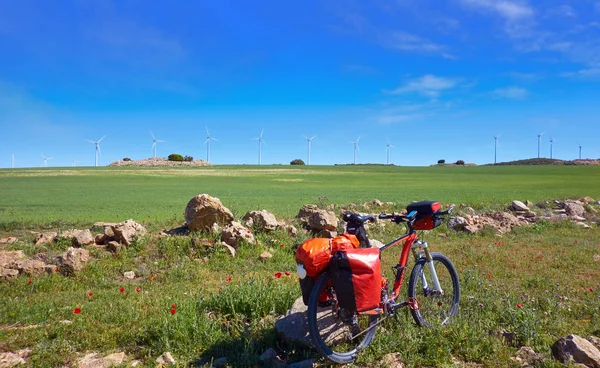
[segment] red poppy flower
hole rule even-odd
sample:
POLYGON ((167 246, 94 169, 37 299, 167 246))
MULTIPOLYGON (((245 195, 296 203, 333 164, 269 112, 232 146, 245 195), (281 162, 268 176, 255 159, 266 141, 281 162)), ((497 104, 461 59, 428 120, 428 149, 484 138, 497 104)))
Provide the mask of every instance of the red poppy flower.
POLYGON ((28 281, 28 284, 32 284, 32 280, 30 278, 28 281))
POLYGON ((8 237, 7 240, 10 241, 12 240, 12 237, 8 237))
POLYGON ((88 280, 84 277, 82 280, 82 282, 86 282, 88 280))
POLYGON ((89 292, 88 295, 88 297, 92 297, 93 296, 93 292, 89 292))
POLYGON ((176 304, 172 304, 171 309, 176 309, 177 305, 176 307, 176 304))
POLYGON ((123 287, 122 287, 119 289, 121 293, 124 293, 125 292, 125 288, 123 287))
POLYGON ((57 267, 54 272, 57 273, 59 272, 59 270, 57 267))
POLYGON ((141 292, 141 288, 139 287, 137 287, 136 290, 136 292, 139 292, 137 293, 141 292))
POLYGON ((74 309, 73 312, 75 314, 79 314, 81 313, 81 309, 78 307, 74 309))
POLYGON ((516 305, 517 308, 521 309, 523 307, 522 304, 518 303, 516 305))
POLYGON ((487 278, 490 279, 492 278, 492 275, 491 274, 487 274, 487 278))
POLYGON ((282 274, 281 272, 277 272, 274 274, 275 278, 279 278, 283 275, 282 274))
POLYGON ((170 309, 170 314, 173 315, 177 312, 176 311, 175 309, 170 309))
POLYGON ((286 271, 285 274, 286 276, 290 276, 292 274, 288 271, 286 271))
POLYGON ((594 289, 590 287, 589 290, 591 293, 592 291, 593 293, 594 289))
POLYGON ((232 278, 230 277, 228 277, 224 280, 227 282, 231 282, 232 280, 232 278))
POLYGON ((284 246, 284 245, 282 242, 280 245, 280 248, 283 248, 284 246))

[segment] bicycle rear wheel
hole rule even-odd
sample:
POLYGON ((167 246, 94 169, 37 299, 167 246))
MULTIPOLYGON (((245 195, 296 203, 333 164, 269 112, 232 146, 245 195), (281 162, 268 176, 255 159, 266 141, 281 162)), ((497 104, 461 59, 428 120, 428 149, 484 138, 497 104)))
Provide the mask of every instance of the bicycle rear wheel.
POLYGON ((440 253, 430 253, 440 286, 442 291, 438 291, 435 287, 431 269, 425 258, 419 259, 415 265, 411 273, 408 289, 409 302, 411 303, 411 313, 417 324, 427 327, 444 326, 457 314, 459 306, 460 292, 459 278, 455 268, 451 261, 444 255, 440 253))
POLYGON ((323 356, 335 363, 347 364, 353 362, 357 357, 360 351, 366 348, 372 341, 375 334, 379 315, 359 315, 338 307, 338 304, 329 273, 325 272, 319 278, 313 288, 309 301, 307 314, 309 331, 315 349, 323 356))

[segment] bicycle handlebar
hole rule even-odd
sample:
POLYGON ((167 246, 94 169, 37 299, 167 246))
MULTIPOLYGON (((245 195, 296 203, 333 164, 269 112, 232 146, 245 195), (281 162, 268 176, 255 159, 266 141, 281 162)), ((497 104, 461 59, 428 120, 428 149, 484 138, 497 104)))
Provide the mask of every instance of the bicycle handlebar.
POLYGON ((376 220, 374 216, 366 215, 368 216, 362 216, 357 214, 349 213, 345 213, 343 216, 343 220, 346 222, 357 222, 362 224, 368 221, 374 222, 376 220))

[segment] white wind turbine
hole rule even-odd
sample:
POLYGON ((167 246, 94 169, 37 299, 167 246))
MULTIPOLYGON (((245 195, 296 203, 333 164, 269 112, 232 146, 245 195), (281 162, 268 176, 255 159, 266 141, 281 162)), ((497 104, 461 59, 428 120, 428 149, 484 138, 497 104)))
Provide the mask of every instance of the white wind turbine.
POLYGON ((259 154, 258 159, 258 164, 261 165, 262 163, 262 151, 261 149, 263 142, 266 146, 266 143, 263 138, 264 128, 261 132, 260 136, 257 138, 253 138, 253 140, 258 140, 258 145, 259 151, 258 149, 259 154))
POLYGON ((550 159, 554 158, 553 157, 553 143, 555 142, 551 136, 549 141, 550 143, 550 159))
POLYGON ((360 139, 360 136, 359 136, 356 141, 352 142, 352 141, 349 143, 353 144, 354 148, 354 165, 356 165, 357 161, 357 150, 359 150, 358 143, 360 139))
POLYGON ((387 150, 387 165, 391 164, 390 163, 390 149, 392 148, 396 148, 396 147, 392 145, 389 141, 389 139, 387 139, 386 152, 387 150))
POLYGON ((210 141, 212 140, 217 141, 219 140, 211 136, 207 127, 204 128, 206 128, 207 136, 205 141, 204 144, 207 145, 207 162, 210 163, 210 141))
POLYGON ((15 158, 14 154, 12 154, 11 159, 11 168, 14 169, 15 158))
POLYGON ((501 135, 502 134, 497 134, 499 135, 494 136, 494 142, 495 140, 494 147, 494 164, 498 163, 497 162, 497 142, 501 135))
POLYGON ((156 158, 156 147, 158 142, 167 142, 163 140, 157 140, 155 136, 153 135, 152 131, 150 131, 153 139, 153 144, 151 149, 155 150, 154 151, 154 153, 153 157, 156 158))
POLYGON ((97 141, 87 140, 89 142, 95 145, 95 165, 97 168, 98 164, 98 155, 101 154, 101 150, 99 144, 106 136, 103 136, 102 138, 97 141))
POLYGON ((80 161, 72 160, 72 167, 76 167, 76 163, 77 163, 80 161))
POLYGON ((47 167, 47 163, 49 159, 50 160, 52 159, 51 157, 47 157, 42 154, 41 156, 43 157, 44 161, 44 167, 47 167))
POLYGON ((579 159, 581 159, 582 145, 578 142, 577 142, 579 149, 579 159))
POLYGON ((541 138, 544 133, 541 133, 537 135, 538 139, 538 158, 540 158, 541 141, 541 138))
POLYGON ((310 165, 310 156, 311 146, 311 142, 316 136, 309 138, 305 136, 303 137, 307 140, 308 148, 308 156, 307 165, 310 165))

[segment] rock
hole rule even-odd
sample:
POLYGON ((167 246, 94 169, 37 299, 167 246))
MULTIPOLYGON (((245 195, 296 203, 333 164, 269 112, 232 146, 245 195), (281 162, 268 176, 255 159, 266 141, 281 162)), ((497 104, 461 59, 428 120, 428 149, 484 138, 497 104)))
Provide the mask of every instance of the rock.
POLYGON ((596 262, 600 262, 600 254, 597 254, 593 255, 593 260, 596 262))
POLYGON ((463 211, 468 214, 473 215, 477 214, 476 213, 476 212, 472 207, 466 206, 468 207, 463 208, 463 211))
POLYGON ((373 199, 370 203, 367 204, 369 204, 376 207, 380 207, 383 206, 383 202, 381 202, 381 201, 377 199, 373 199))
POLYGON ((572 361, 577 364, 583 364, 588 367, 592 367, 596 368, 600 367, 600 351, 590 342, 576 335, 570 335, 565 338, 561 338, 552 345, 551 349, 554 357, 560 362, 564 364, 568 364, 572 361))
POLYGON ((334 238, 339 234, 335 231, 329 230, 322 230, 317 233, 316 232, 316 237, 327 238, 334 238))
POLYGON ((315 359, 308 359, 295 363, 290 364, 289 363, 288 368, 313 368, 316 362, 315 359))
POLYGON ((176 363, 175 359, 173 358, 170 352, 165 352, 165 353, 156 359, 156 363, 160 366, 162 366, 176 363))
POLYGON ((517 200, 513 200, 511 203, 511 209, 515 211, 524 211, 528 212, 530 211, 529 207, 522 202, 517 200))
POLYGON ((190 234, 190 230, 185 226, 181 226, 179 227, 168 230, 164 230, 160 233, 166 235, 183 236, 187 236, 190 234))
POLYGON ((244 225, 249 228, 254 228, 258 229, 262 231, 272 231, 277 229, 279 225, 274 215, 270 213, 265 210, 259 211, 248 211, 242 219, 244 221, 244 225))
POLYGON ((378 240, 374 239, 369 239, 370 244, 372 248, 374 247, 378 248, 382 248, 385 244, 382 242, 378 240))
POLYGON ((123 245, 116 241, 109 241, 107 245, 106 244, 106 249, 111 252, 116 253, 117 253, 122 249, 123 245))
POLYGON ((599 338, 595 336, 590 336, 586 339, 591 343, 598 349, 600 349, 600 338, 599 338))
POLYGON ((60 235, 61 238, 69 239, 74 247, 80 247, 94 243, 94 237, 89 229, 79 230, 73 229, 63 231, 60 235))
POLYGON ((236 255, 236 249, 228 244, 224 242, 219 243, 224 246, 229 252, 232 256, 233 257, 237 256, 236 255))
POLYGON ((16 352, 4 352, 0 353, 0 367, 10 367, 17 366, 23 364, 27 364, 27 360, 25 360, 29 357, 31 350, 29 349, 23 349, 16 352))
POLYGON ((534 203, 529 200, 527 200, 523 203, 529 208, 530 208, 534 206, 534 203))
POLYGON ((60 265, 59 270, 64 274, 70 274, 82 270, 90 259, 90 254, 87 249, 70 247, 67 251, 60 256, 60 265))
POLYGON ((585 229, 590 229, 591 227, 585 223, 583 222, 577 222, 574 224, 585 229))
POLYGON ((213 360, 212 364, 213 364, 212 366, 216 368, 223 368, 227 366, 227 357, 223 357, 213 360))
POLYGON ((568 201, 564 203, 564 208, 567 214, 573 216, 583 216, 585 213, 585 209, 581 203, 577 201, 568 201))
POLYGON ((468 225, 467 220, 463 217, 457 216, 455 217, 451 217, 448 221, 448 222, 447 226, 452 229, 458 231, 464 230, 465 226, 467 226, 468 225))
POLYGON ((254 237, 250 230, 249 230, 236 221, 232 221, 229 225, 222 230, 221 236, 221 240, 231 246, 236 248, 244 241, 250 243, 254 243, 255 241, 254 237))
POLYGON ((464 227, 464 231, 470 234, 478 233, 479 229, 477 226, 469 225, 468 225, 464 227))
POLYGON ((54 265, 50 264, 46 264, 46 266, 44 268, 45 273, 50 274, 56 272, 57 267, 54 265))
POLYGON ((4 268, 0 266, 0 280, 5 281, 11 280, 17 278, 19 274, 18 270, 8 268, 4 268))
POLYGON ((278 354, 276 350, 272 348, 270 348, 262 354, 260 355, 259 360, 263 362, 269 362, 276 359, 278 356, 278 354))
POLYGON ((9 237, 7 238, 1 238, 0 240, 0 244, 12 244, 16 242, 17 242, 18 239, 15 237, 9 237))
POLYGON ((44 273, 46 265, 44 262, 37 260, 26 259, 28 260, 21 260, 16 262, 15 267, 20 273, 29 276, 36 276, 44 273))
POLYGON ((115 236, 115 234, 113 228, 114 227, 115 227, 119 224, 113 224, 110 226, 105 226, 104 229, 104 233, 108 241, 114 240, 115 236))
POLYGON ((304 205, 300 210, 296 218, 308 228, 316 232, 324 230, 336 231, 338 224, 338 219, 333 211, 323 210, 314 205, 304 205))
POLYGON ((233 221, 234 217, 230 210, 223 206, 220 200, 217 198, 212 197, 207 194, 200 194, 190 200, 187 205, 185 212, 185 218, 186 224, 191 231, 209 231, 215 223, 219 225, 225 225, 233 221))
POLYGON ((125 279, 131 280, 135 279, 135 272, 133 271, 127 271, 126 273, 125 271, 123 275, 125 279))
POLYGON ((588 196, 582 198, 581 197, 580 202, 585 203, 590 203, 595 201, 594 199, 588 196))
POLYGON ((264 262, 273 257, 274 256, 270 253, 266 251, 262 253, 261 253, 259 257, 260 260, 264 262))
POLYGON ((16 264, 17 261, 26 259, 26 257, 23 251, 19 250, 17 251, 0 251, 0 268, 13 268, 17 265, 16 264))
POLYGON ((291 225, 288 225, 286 229, 289 235, 296 236, 298 232, 297 228, 295 226, 291 225))
POLYGON ((104 357, 98 357, 98 353, 92 353, 88 354, 81 359, 77 363, 77 368, 107 368, 122 365, 126 357, 125 352, 111 354, 104 357))
POLYGON ((543 356, 540 354, 535 352, 531 347, 523 346, 518 350, 516 357, 513 358, 513 361, 520 363, 523 366, 531 366, 535 365, 543 360, 543 356))
POLYGON ((586 218, 581 216, 574 215, 570 216, 570 218, 572 221, 586 221, 586 218))
POLYGON ((302 297, 299 297, 294 303, 288 311, 285 316, 280 316, 275 323, 275 327, 278 333, 284 342, 291 344, 297 343, 304 346, 308 347, 312 346, 311 340, 309 335, 306 314, 307 308, 304 303, 302 297))
POLYGON ((107 234, 101 233, 103 234, 99 234, 95 235, 94 239, 94 243, 98 245, 104 245, 109 241, 109 237, 105 235, 107 234))
POLYGON ((36 236, 35 245, 37 246, 45 244, 50 244, 56 241, 58 234, 57 232, 46 232, 42 233, 38 233, 36 236))
POLYGON ((124 245, 128 246, 138 237, 145 235, 148 231, 142 225, 136 222, 132 218, 118 224, 112 228, 114 235, 114 239, 120 243, 124 245))
POLYGON ((391 353, 385 355, 382 360, 382 364, 384 367, 391 368, 404 368, 405 364, 401 361, 399 353, 391 353))

